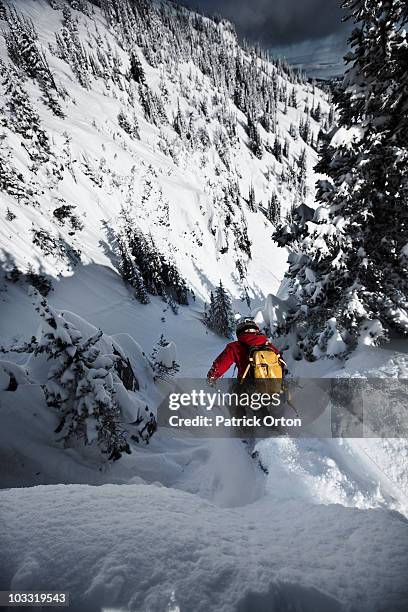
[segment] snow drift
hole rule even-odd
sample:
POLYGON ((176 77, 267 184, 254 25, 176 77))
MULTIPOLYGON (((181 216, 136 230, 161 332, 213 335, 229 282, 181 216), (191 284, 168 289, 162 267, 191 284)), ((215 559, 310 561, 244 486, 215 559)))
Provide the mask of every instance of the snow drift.
POLYGON ((71 591, 71 610, 91 612, 102 609, 159 611, 174 609, 189 611, 245 612, 267 610, 314 612, 357 610, 361 612, 402 612, 408 606, 408 591, 406 581, 408 542, 407 522, 400 515, 382 510, 366 511, 345 508, 340 505, 322 506, 303 504, 302 509, 296 502, 266 503, 260 501, 242 508, 223 509, 189 494, 157 486, 113 486, 93 487, 60 485, 2 492, 3 519, 5 528, 2 538, 1 587, 22 590, 51 588, 71 591))

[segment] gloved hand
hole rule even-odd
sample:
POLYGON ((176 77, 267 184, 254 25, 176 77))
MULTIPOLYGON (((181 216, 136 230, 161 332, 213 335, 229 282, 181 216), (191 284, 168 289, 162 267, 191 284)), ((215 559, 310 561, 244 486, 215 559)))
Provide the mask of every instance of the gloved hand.
POLYGON ((212 377, 213 376, 208 376, 207 379, 207 384, 211 387, 215 387, 216 385, 216 378, 212 377))

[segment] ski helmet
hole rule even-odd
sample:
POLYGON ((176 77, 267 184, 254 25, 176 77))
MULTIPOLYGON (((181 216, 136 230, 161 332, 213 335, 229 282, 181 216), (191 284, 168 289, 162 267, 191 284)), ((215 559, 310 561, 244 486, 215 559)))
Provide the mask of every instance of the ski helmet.
POLYGON ((248 317, 239 320, 236 325, 236 335, 238 336, 243 333, 247 331, 255 331, 259 332, 260 331, 259 327, 255 322, 254 320, 248 317))

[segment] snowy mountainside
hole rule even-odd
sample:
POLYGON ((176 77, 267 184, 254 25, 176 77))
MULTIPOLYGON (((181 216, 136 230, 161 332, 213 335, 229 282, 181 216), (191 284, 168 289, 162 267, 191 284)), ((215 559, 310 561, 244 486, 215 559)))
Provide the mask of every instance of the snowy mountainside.
POLYGON ((21 29, 32 27, 21 18, 31 19, 35 30, 32 43, 43 56, 55 85, 50 105, 50 85, 44 95, 43 77, 27 66, 32 58, 10 61, 12 42, 2 37, 1 45, 3 94, 2 161, 8 159, 10 176, 3 181, 2 198, 6 219, 2 226, 2 246, 9 256, 24 272, 29 264, 50 274, 66 274, 79 259, 83 266, 91 261, 117 269, 111 235, 124 229, 123 211, 144 234, 151 234, 157 249, 175 261, 183 278, 199 297, 208 299, 209 289, 221 279, 237 298, 247 291, 251 297, 277 285, 286 264, 286 253, 271 242, 272 224, 260 210, 267 212, 271 198, 277 198, 283 216, 300 201, 302 189, 312 203, 315 179, 312 168, 316 160, 317 135, 330 112, 326 94, 248 51, 241 51, 231 29, 162 4, 160 9, 150 7, 142 23, 154 23, 162 41, 161 57, 152 56, 152 41, 143 39, 141 24, 132 35, 141 46, 131 46, 122 29, 134 25, 129 15, 115 20, 109 11, 116 3, 103 2, 104 10, 87 3, 52 3, 53 9, 45 0, 3 4, 3 29, 13 31, 18 45, 21 29), (182 56, 189 36, 194 37, 202 27, 201 40, 203 55, 215 38, 220 48, 218 66, 212 66, 212 75, 204 74, 193 59, 182 56), (268 112, 261 115, 256 98, 250 113, 244 114, 246 88, 259 97, 262 86, 270 98, 268 112), (230 66, 234 67, 235 88, 225 83, 230 66), (136 57, 138 74, 131 76, 131 57, 136 57), (182 38, 181 49, 172 49, 175 34, 182 38), (319 123, 309 114, 319 106, 319 123), (299 135, 299 127, 308 123, 307 134, 299 135), (22 107, 28 124, 21 125, 22 107), (7 181, 16 183, 15 195, 7 181), (251 84, 237 79, 255 79, 251 84), (307 174, 298 165, 304 162, 307 174))

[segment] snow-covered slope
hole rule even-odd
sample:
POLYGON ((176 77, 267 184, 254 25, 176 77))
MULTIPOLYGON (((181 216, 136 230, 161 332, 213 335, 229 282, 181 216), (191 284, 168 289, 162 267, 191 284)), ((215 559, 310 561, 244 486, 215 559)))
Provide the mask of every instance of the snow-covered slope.
MULTIPOLYGON (((199 298, 207 299, 211 287, 221 279, 237 298, 247 289, 251 297, 260 297, 277 288, 286 264, 286 253, 271 241, 272 225, 258 209, 267 209, 270 196, 277 194, 284 213, 301 200, 296 182, 297 161, 304 147, 307 167, 306 188, 308 201, 313 202, 315 176, 312 171, 317 152, 298 135, 299 123, 309 121, 314 143, 321 127, 305 110, 321 104, 321 122, 327 121, 329 107, 326 94, 262 60, 241 51, 227 26, 211 24, 206 45, 216 35, 230 59, 239 53, 243 64, 259 72, 272 94, 275 87, 283 101, 294 91, 297 109, 278 100, 271 114, 275 124, 268 132, 259 124, 258 129, 264 150, 261 160, 248 147, 248 119, 235 105, 229 89, 220 82, 221 74, 205 75, 195 64, 168 47, 161 52, 167 60, 153 68, 146 60, 141 48, 133 47, 147 83, 146 90, 129 76, 130 58, 118 25, 108 25, 101 9, 83 2, 88 16, 76 10, 63 14, 42 0, 11 3, 20 15, 32 19, 38 39, 34 43, 44 54, 60 95, 54 93, 64 117, 56 116, 45 103, 38 78, 27 78, 27 71, 19 69, 18 75, 9 73, 10 60, 3 36, 0 41, 6 84, 3 88, 3 129, 2 154, 21 175, 20 188, 33 191, 27 201, 2 193, 3 211, 11 211, 0 230, 7 266, 13 261, 24 273, 30 264, 48 274, 70 276, 89 263, 118 270, 113 252, 112 233, 120 227, 123 207, 145 233, 151 233, 160 251, 173 257, 182 275, 199 298), (10 94, 19 79, 48 139, 49 150, 33 162, 33 150, 39 149, 37 134, 21 126, 10 94), (73 57, 72 47, 80 43, 93 69, 73 57), (275 141, 288 139, 288 157, 272 153, 275 141), (245 202, 252 184, 255 191, 255 213, 245 202), (76 207, 61 218, 53 213, 62 206, 76 207), (75 214, 83 225, 82 231, 72 227, 71 215, 75 214), (246 243, 246 232, 252 245, 251 254, 246 243), (288 134, 292 123, 295 136, 288 134), (295 182, 288 176, 295 172, 295 182)), ((155 12, 157 27, 168 44, 173 39, 155 12)), ((171 26, 181 28, 182 22, 175 18, 171 26)), ((10 27, 3 19, 5 32, 10 27)))

